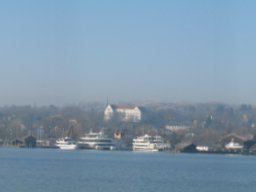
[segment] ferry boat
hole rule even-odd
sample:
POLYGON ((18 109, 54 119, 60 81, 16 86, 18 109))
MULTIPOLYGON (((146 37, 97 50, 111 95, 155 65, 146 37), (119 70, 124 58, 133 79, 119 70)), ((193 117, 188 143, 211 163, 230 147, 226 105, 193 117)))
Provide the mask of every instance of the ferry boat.
POLYGON ((136 137, 138 138, 133 139, 133 151, 161 151, 166 150, 170 148, 170 145, 164 142, 163 138, 160 136, 159 135, 155 136, 150 136, 146 134, 147 135, 136 137))
POLYGON ((69 137, 63 137, 65 138, 61 138, 57 140, 56 141, 56 146, 60 148, 60 149, 67 150, 71 150, 76 149, 77 146, 74 140, 73 140, 69 137))
POLYGON ((109 138, 101 132, 94 132, 90 131, 90 133, 83 135, 85 136, 80 137, 77 143, 77 147, 80 149, 88 149, 105 150, 113 150, 115 149, 115 145, 114 141, 110 138, 109 138))

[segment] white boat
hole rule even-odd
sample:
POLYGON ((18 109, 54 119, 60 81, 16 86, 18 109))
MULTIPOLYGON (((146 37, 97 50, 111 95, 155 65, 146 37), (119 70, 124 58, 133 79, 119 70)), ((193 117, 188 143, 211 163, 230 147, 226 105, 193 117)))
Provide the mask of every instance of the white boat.
POLYGON ((163 138, 162 137, 157 135, 158 136, 150 136, 146 134, 147 135, 136 137, 138 138, 133 139, 133 151, 159 151, 166 150, 170 148, 170 144, 165 143, 163 138))
POLYGON ((60 148, 61 149, 67 150, 71 150, 76 149, 77 146, 74 140, 73 140, 69 137, 63 137, 65 138, 61 138, 57 140, 56 141, 56 146, 60 148))
POLYGON ((225 145, 225 148, 229 150, 239 150, 243 149, 243 146, 236 142, 235 142, 233 138, 232 138, 230 142, 229 143, 225 145))
POLYGON ((103 134, 103 132, 94 132, 90 131, 90 133, 83 135, 85 136, 80 137, 77 143, 77 147, 80 149, 89 149, 106 150, 113 150, 115 149, 115 145, 114 141, 110 138, 103 134))

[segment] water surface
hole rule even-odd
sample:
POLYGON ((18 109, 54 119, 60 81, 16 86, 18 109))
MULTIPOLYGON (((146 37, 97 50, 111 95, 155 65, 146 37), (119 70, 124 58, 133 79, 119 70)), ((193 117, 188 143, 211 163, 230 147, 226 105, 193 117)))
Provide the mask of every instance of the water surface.
POLYGON ((236 156, 214 155, 182 154, 160 153, 143 153, 131 152, 109 151, 93 151, 83 150, 65 151, 54 149, 0 149, 0 181, 1 191, 12 192, 23 192, 27 191, 40 192, 99 192, 148 192, 152 191, 171 192, 210 192, 223 191, 228 192, 255 191, 256 187, 256 156, 236 156))

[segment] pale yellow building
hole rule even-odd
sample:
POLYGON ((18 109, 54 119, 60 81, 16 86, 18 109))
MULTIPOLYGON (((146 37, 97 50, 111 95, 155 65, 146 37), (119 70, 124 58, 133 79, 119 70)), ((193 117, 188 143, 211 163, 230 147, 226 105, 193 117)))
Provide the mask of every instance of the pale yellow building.
POLYGON ((129 105, 123 106, 107 105, 107 106, 104 111, 104 119, 107 121, 113 118, 116 113, 120 119, 121 118, 120 120, 127 122, 137 122, 141 121, 142 113, 139 107, 137 106, 131 106, 129 105))

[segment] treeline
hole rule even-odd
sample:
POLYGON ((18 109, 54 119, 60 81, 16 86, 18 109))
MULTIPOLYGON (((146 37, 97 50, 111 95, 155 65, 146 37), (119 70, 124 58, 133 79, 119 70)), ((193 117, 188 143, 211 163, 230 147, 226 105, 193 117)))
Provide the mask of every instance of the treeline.
POLYGON ((22 139, 30 135, 34 136, 38 139, 54 139, 70 134, 73 138, 78 138, 83 134, 91 130, 96 131, 102 130, 113 138, 114 132, 120 132, 123 136, 123 140, 127 145, 131 145, 132 138, 139 135, 146 134, 160 134, 169 142, 174 145, 181 142, 192 142, 197 144, 214 145, 223 137, 227 134, 234 133, 241 135, 256 135, 256 107, 244 104, 235 106, 223 104, 155 104, 147 105, 140 108, 142 112, 142 121, 138 123, 126 122, 122 122, 118 116, 113 117, 110 121, 104 122, 104 112, 105 104, 93 103, 93 104, 77 105, 59 107, 54 105, 37 107, 38 106, 10 106, 0 107, 0 141, 3 143, 10 143, 16 139, 22 139), (165 128, 168 126, 183 126, 188 128, 169 131, 165 128))

